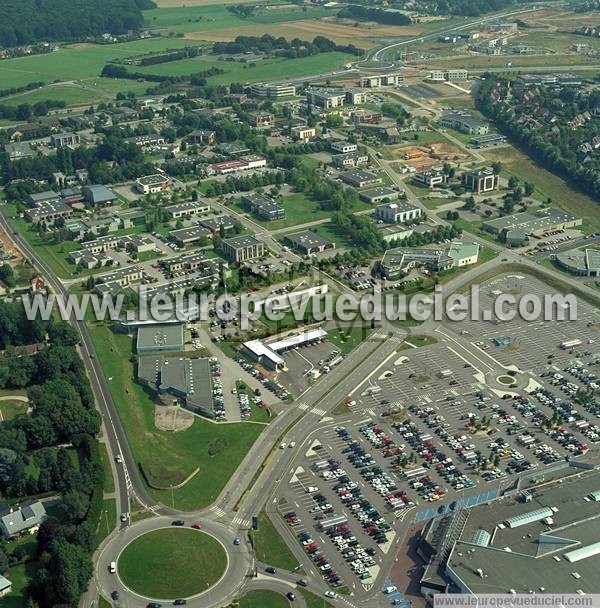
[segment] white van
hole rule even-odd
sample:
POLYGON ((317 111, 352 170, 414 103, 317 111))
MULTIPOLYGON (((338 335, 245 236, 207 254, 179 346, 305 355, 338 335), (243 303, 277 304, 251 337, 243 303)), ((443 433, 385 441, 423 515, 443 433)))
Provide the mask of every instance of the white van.
POLYGON ((112 561, 109 566, 109 572, 114 574, 115 572, 116 574, 116 562, 114 561, 112 561))

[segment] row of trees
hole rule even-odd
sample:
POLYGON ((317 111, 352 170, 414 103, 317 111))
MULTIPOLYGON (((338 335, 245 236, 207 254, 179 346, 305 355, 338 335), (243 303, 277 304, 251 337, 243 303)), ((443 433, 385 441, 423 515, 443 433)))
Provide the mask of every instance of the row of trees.
POLYGON ((368 6, 363 6, 355 4, 349 4, 338 13, 338 17, 342 18, 353 19, 364 21, 373 21, 388 25, 409 25, 413 22, 409 16, 399 11, 382 8, 376 8, 368 6))
POLYGON ((353 45, 339 45, 329 39, 322 36, 316 36, 311 42, 295 38, 290 41, 283 37, 275 37, 265 33, 262 37, 252 36, 237 36, 233 42, 216 42, 213 46, 213 54, 235 54, 252 52, 257 53, 276 53, 291 58, 307 56, 334 51, 345 52, 360 56, 363 52, 353 45))
POLYGON ((226 71, 215 66, 191 75, 184 75, 178 76, 153 74, 145 72, 131 71, 124 66, 113 64, 106 64, 101 71, 101 77, 136 80, 145 80, 151 82, 161 83, 165 82, 176 83, 183 83, 190 82, 193 84, 203 84, 207 77, 223 74, 226 71))

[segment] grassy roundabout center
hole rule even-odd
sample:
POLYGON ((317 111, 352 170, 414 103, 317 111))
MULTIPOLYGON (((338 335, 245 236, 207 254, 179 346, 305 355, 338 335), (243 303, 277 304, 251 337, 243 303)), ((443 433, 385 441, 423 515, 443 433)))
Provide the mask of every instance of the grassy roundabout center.
POLYGON ((220 543, 210 535, 196 530, 181 528, 168 528, 149 532, 132 541, 122 552, 118 561, 118 573, 123 583, 131 590, 138 594, 155 599, 172 599, 189 597, 205 591, 219 580, 225 571, 227 564, 226 552, 220 543))
POLYGON ((516 381, 514 377, 507 375, 502 375, 497 378, 498 382, 505 385, 511 385, 515 383, 516 381))

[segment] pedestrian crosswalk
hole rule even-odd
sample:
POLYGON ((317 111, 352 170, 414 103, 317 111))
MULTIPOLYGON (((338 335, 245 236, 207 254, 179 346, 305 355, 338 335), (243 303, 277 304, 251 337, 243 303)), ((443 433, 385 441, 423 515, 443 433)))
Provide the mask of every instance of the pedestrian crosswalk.
POLYGON ((225 516, 226 512, 222 509, 219 507, 215 505, 213 505, 209 510, 213 512, 218 518, 225 516))
POLYGON ((309 408, 308 404, 304 403, 300 403, 296 406, 298 410, 305 411, 309 408))
POLYGON ((313 408, 310 413, 318 416, 321 417, 325 416, 327 412, 325 410, 317 408, 313 408))
POLYGON ((161 507, 161 505, 157 504, 150 506, 147 509, 154 513, 156 513, 161 507))
POLYGON ((245 528, 249 527, 250 523, 250 521, 246 519, 239 517, 237 517, 232 520, 234 525, 235 525, 241 528, 245 528))

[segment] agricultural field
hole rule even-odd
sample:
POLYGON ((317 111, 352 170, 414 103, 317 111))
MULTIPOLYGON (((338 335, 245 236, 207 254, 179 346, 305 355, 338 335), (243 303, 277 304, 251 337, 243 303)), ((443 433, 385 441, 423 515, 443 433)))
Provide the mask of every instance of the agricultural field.
MULTIPOLYGON (((53 53, 5 60, 0 62, 0 80, 3 88, 23 86, 31 82, 41 81, 49 83, 56 81, 68 82, 98 77, 102 69, 107 62, 114 59, 123 58, 148 52, 156 52, 190 45, 190 41, 174 38, 167 38, 157 37, 123 43, 106 45, 88 44, 76 44, 63 46, 53 53)), ((123 90, 129 90, 126 82, 123 90)))
POLYGON ((208 82, 212 84, 228 84, 232 82, 258 82, 266 80, 272 80, 283 79, 293 74, 295 78, 334 70, 351 60, 354 56, 344 53, 332 52, 296 59, 268 58, 249 64, 221 61, 215 56, 205 56, 141 68, 137 70, 147 74, 170 75, 187 75, 192 74, 215 67, 225 70, 224 74, 208 77, 208 82))

